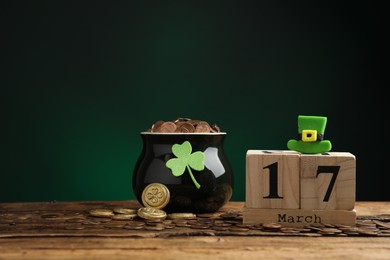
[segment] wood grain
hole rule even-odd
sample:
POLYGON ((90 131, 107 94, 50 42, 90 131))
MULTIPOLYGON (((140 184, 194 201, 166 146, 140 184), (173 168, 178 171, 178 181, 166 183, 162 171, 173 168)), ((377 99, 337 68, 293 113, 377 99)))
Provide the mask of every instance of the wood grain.
MULTIPOLYGON (((18 231, 11 236, 0 238, 0 259, 138 259, 294 259, 389 259, 390 253, 390 237, 312 237, 290 236, 223 236, 198 233, 193 236, 186 234, 175 237, 135 237, 120 235, 114 230, 104 236, 98 233, 92 234, 87 234, 75 232, 69 233, 65 236, 40 236, 39 229, 29 233, 29 230, 23 230, 30 236, 26 236, 18 231)), ((80 212, 86 212, 92 208, 139 207, 139 203, 132 201, 108 201, 106 202, 64 202, 0 203, 0 220, 3 225, 14 225, 6 220, 12 219, 16 216, 21 217, 18 222, 23 222, 26 215, 31 217, 30 221, 36 226, 43 222, 48 224, 54 220, 38 218, 39 214, 51 214, 60 213, 76 215, 80 212)), ((355 208, 358 216, 371 216, 381 214, 390 215, 390 202, 356 202, 355 208)), ((227 211, 243 210, 244 202, 230 202, 222 210, 227 211)), ((57 225, 52 225, 54 231, 57 225)))
POLYGON ((49 240, 44 238, 37 238, 33 240, 24 238, 2 239, 0 243, 0 259, 157 259, 161 260, 168 259, 347 259, 368 259, 389 259, 390 251, 390 238, 380 238, 362 237, 356 238, 318 237, 314 238, 308 237, 297 237, 291 238, 277 237, 174 237, 172 238, 53 238, 49 240))
POLYGON ((301 162, 301 209, 307 209, 336 210, 353 210, 355 205, 356 179, 356 163, 355 156, 347 152, 330 152, 325 155, 321 154, 310 155, 308 154, 302 154, 300 158, 301 162), (317 175, 317 170, 319 166, 335 166, 340 167, 338 173, 335 183, 331 191, 329 201, 324 201, 325 194, 330 186, 331 180, 334 176, 332 173, 326 172, 317 175))
POLYGON ((299 204, 300 200, 299 196, 300 192, 299 176, 300 172, 299 167, 299 153, 291 151, 278 151, 272 150, 268 151, 258 150, 248 150, 246 157, 246 206, 250 208, 276 208, 295 209, 299 208, 299 204), (268 198, 270 195, 271 184, 270 183, 271 169, 268 169, 271 165, 275 166, 275 171, 277 178, 277 190, 276 195, 281 198, 268 198))

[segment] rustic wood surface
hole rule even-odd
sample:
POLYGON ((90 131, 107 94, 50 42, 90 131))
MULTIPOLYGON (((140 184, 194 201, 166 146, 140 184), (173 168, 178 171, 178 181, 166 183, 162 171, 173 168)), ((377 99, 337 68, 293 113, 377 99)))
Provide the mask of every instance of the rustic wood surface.
MULTIPOLYGON (((65 229, 70 223, 65 221, 87 214, 90 209, 101 208, 130 207, 140 207, 135 201, 111 201, 107 202, 54 202, 32 203, 0 203, 0 259, 127 259, 131 258, 150 259, 235 259, 242 258, 257 259, 261 258, 272 259, 305 259, 316 258, 327 259, 331 258, 336 259, 346 258, 351 259, 390 259, 390 237, 358 236, 353 237, 281 235, 277 233, 266 235, 253 235, 208 233, 207 231, 183 229, 181 233, 174 230, 172 234, 167 231, 140 231, 117 229, 103 229, 97 225, 97 227, 79 230, 65 229)), ((362 218, 384 214, 387 219, 390 215, 390 202, 357 202, 355 207, 358 217, 362 218)), ((221 211, 241 211, 245 203, 239 202, 230 202, 221 211)))

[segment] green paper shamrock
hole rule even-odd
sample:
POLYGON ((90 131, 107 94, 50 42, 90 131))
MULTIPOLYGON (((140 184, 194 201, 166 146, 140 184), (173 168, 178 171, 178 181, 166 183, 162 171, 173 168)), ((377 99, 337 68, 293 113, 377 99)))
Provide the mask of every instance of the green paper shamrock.
POLYGON ((186 141, 181 144, 174 144, 172 147, 172 153, 178 158, 172 158, 166 162, 166 166, 172 170, 172 174, 177 177, 182 175, 185 171, 186 167, 187 168, 192 180, 197 188, 198 189, 200 188, 200 184, 196 180, 192 173, 191 168, 195 170, 200 171, 204 170, 204 162, 205 156, 203 152, 199 151, 195 152, 191 154, 192 150, 191 142, 186 141))

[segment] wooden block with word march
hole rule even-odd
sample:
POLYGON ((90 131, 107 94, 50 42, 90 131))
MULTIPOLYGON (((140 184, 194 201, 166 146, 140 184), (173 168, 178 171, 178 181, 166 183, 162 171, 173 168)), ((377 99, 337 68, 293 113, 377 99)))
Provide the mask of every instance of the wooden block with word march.
POLYGON ((356 224, 356 210, 315 210, 293 209, 270 209, 248 208, 244 207, 243 212, 243 224, 253 224, 276 223, 282 224, 284 226, 302 227, 313 224, 326 223, 331 224, 348 225, 352 226, 356 224))
POLYGON ((356 161, 355 156, 347 152, 330 152, 322 154, 300 154, 301 188, 301 193, 300 197, 301 209, 326 210, 353 210, 355 203, 356 169, 356 161))
POLYGON ((246 207, 251 208, 273 209, 277 208, 290 209, 298 209, 300 206, 300 186, 299 182, 300 174, 299 166, 300 154, 293 151, 276 151, 248 150, 246 156, 246 207))

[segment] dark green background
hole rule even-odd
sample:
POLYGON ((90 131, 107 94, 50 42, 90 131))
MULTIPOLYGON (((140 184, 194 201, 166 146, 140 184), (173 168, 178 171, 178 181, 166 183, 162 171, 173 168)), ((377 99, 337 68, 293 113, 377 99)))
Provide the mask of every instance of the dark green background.
POLYGON ((228 134, 225 144, 226 152, 232 163, 236 179, 233 200, 245 200, 245 154, 248 149, 286 149, 287 140, 297 138, 297 115, 323 115, 329 117, 325 137, 333 142, 333 151, 349 151, 357 157, 357 200, 389 200, 387 156, 388 132, 385 124, 388 119, 384 111, 385 97, 380 90, 384 86, 384 75, 380 73, 384 31, 378 14, 379 8, 370 1, 338 4, 320 3, 299 3, 295 1, 245 2, 187 2, 111 1, 14 1, 0 4, 1 22, 1 164, 0 201, 128 200, 134 198, 131 187, 132 171, 142 148, 140 132, 146 130, 154 121, 188 117, 218 124, 228 134))

